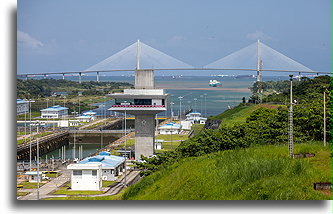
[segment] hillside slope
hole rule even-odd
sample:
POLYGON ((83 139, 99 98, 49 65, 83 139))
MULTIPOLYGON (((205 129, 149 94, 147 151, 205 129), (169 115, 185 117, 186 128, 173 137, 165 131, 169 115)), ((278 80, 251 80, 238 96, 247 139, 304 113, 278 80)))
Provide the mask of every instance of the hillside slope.
POLYGON ((319 144, 302 144, 296 146, 296 152, 313 152, 317 155, 311 158, 303 159, 291 159, 287 157, 288 149, 286 145, 274 145, 258 146, 245 149, 231 150, 214 153, 198 157, 186 158, 168 167, 158 171, 144 178, 138 183, 130 187, 122 197, 126 200, 319 200, 330 199, 329 195, 317 191, 313 189, 313 183, 318 182, 331 182, 330 147, 324 147, 319 144))

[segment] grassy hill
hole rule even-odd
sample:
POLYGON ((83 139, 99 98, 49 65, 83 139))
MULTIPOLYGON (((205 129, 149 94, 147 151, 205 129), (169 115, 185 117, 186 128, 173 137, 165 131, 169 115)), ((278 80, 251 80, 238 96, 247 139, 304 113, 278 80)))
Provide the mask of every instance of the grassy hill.
POLYGON ((332 199, 329 194, 317 191, 313 189, 313 183, 318 182, 331 182, 331 159, 330 146, 324 147, 319 143, 309 143, 307 144, 300 144, 295 146, 296 153, 303 152, 311 152, 316 154, 315 157, 303 159, 290 159, 288 156, 288 149, 286 145, 270 145, 250 147, 246 149, 228 150, 197 157, 186 158, 168 167, 158 171, 144 178, 138 183, 132 186, 124 194, 122 199, 129 200, 315 200, 332 199))
POLYGON ((251 104, 242 104, 244 105, 239 105, 231 109, 226 110, 226 111, 218 115, 209 117, 209 119, 218 120, 222 120, 221 126, 222 125, 230 126, 239 123, 245 122, 247 117, 254 111, 262 107, 268 108, 272 109, 273 107, 275 109, 283 105, 267 104, 261 104, 257 105, 251 104))

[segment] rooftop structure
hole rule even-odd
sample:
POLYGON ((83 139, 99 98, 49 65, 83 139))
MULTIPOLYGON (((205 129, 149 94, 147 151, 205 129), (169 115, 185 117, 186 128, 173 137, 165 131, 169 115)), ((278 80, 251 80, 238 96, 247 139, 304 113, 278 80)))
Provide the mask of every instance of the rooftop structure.
POLYGON ((182 126, 180 126, 182 125, 177 123, 171 122, 167 124, 165 124, 163 125, 158 128, 160 134, 179 134, 180 131, 182 126))
POLYGON ((68 109, 67 107, 63 107, 59 105, 55 105, 57 106, 52 106, 45 109, 40 110, 41 112, 41 118, 61 118, 63 116, 67 116, 68 114, 68 109))
POLYGON ((17 115, 27 113, 29 110, 29 102, 25 100, 19 99, 17 99, 17 115))
POLYGON ((97 155, 92 157, 88 157, 79 162, 79 164, 80 164, 101 163, 102 173, 102 180, 116 180, 118 175, 121 174, 124 167, 125 159, 124 157, 116 156, 112 155, 111 156, 109 152, 101 152, 97 155))
POLYGON ((155 121, 155 116, 156 114, 167 110, 166 104, 168 95, 166 94, 164 89, 155 89, 154 74, 154 70, 144 69, 145 70, 140 69, 140 43, 138 40, 137 47, 137 62, 135 74, 135 89, 125 89, 123 94, 110 94, 109 96, 115 99, 115 104, 108 110, 118 112, 135 115, 135 159, 137 160, 141 159, 141 155, 146 157, 150 157, 154 155, 155 121))

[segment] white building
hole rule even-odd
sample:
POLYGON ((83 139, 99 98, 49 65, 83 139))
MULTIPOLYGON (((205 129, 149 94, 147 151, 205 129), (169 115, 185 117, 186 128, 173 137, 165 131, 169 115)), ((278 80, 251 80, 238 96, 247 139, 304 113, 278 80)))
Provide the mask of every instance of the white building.
POLYGON ((159 132, 159 134, 179 134, 179 133, 181 129, 181 125, 177 123, 171 122, 167 124, 165 124, 163 125, 158 128, 159 132))
POLYGON ((82 116, 74 117, 80 122, 88 122, 92 121, 94 117, 87 115, 80 115, 82 116))
POLYGON ((100 191, 102 187, 102 163, 98 162, 91 162, 93 163, 79 164, 71 164, 67 166, 67 169, 71 170, 71 189, 74 190, 91 190, 100 191))
POLYGON ((19 99, 17 99, 17 115, 27 113, 29 110, 29 102, 25 100, 19 99))
POLYGON ((60 106, 61 105, 55 105, 57 106, 52 106, 45 109, 40 110, 41 112, 41 118, 60 118, 68 116, 68 108, 60 106))
POLYGON ((37 171, 29 171, 24 174, 29 176, 29 182, 38 182, 38 178, 39 178, 39 182, 43 181, 42 180, 42 172, 39 172, 39 176, 36 175, 38 175, 37 171))
POLYGON ((192 121, 184 120, 179 122, 181 123, 179 124, 181 124, 183 130, 191 130, 191 127, 193 123, 192 121))
POLYGON ((184 120, 189 121, 193 121, 191 122, 196 123, 205 124, 205 123, 207 119, 208 118, 201 117, 201 113, 197 112, 192 112, 186 115, 186 119, 184 120))
POLYGON ((92 157, 88 157, 79 162, 79 164, 89 164, 95 162, 101 163, 102 165, 102 180, 105 180, 112 181, 116 180, 119 175, 123 174, 123 171, 125 163, 125 158, 123 157, 111 155, 110 154, 109 152, 101 152, 97 155, 92 157))
POLYGON ((162 148, 162 143, 164 143, 164 140, 162 139, 157 139, 155 140, 154 149, 157 150, 161 150, 162 148))

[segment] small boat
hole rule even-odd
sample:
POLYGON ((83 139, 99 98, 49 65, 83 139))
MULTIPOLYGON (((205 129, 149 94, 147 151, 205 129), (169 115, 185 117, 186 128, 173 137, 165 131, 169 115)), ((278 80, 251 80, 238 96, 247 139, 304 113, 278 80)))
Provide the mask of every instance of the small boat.
POLYGON ((209 85, 211 87, 222 87, 222 86, 221 82, 220 82, 216 80, 210 80, 209 85))

